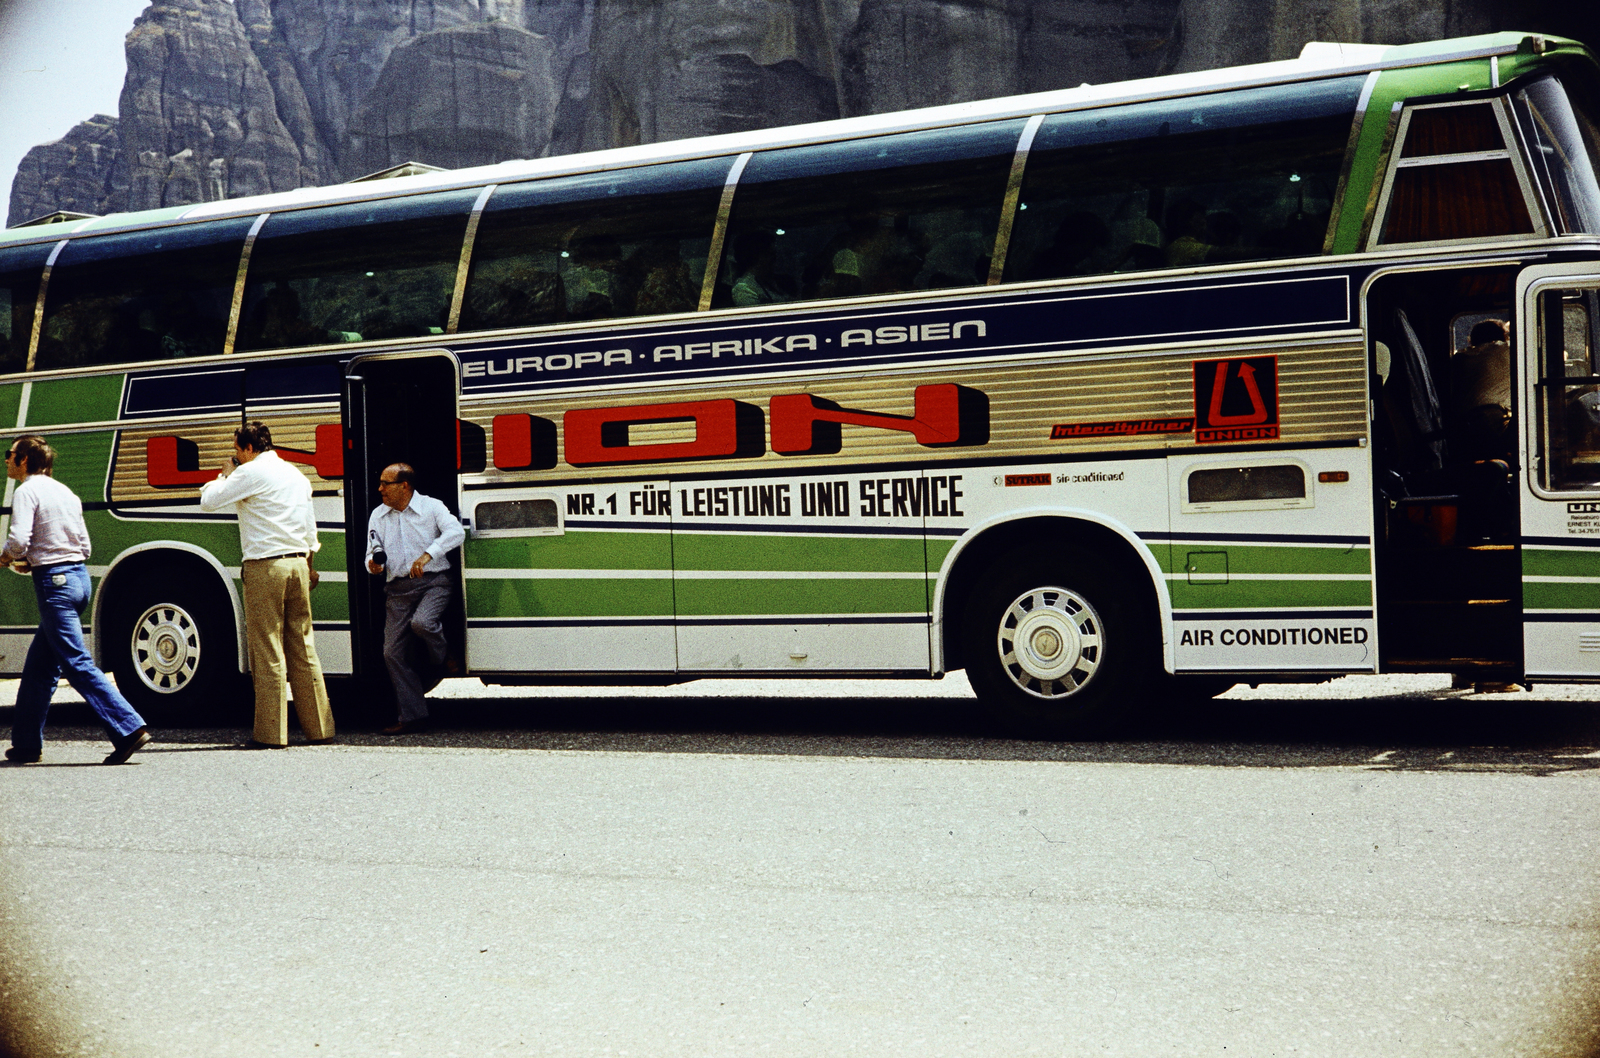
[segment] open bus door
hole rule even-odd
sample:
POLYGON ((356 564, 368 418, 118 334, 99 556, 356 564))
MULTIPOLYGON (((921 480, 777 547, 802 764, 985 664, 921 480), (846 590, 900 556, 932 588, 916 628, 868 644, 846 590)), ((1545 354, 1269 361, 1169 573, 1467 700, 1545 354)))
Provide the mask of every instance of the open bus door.
POLYGON ((1522 568, 1526 670, 1528 678, 1600 679, 1600 266, 1591 263, 1529 267, 1521 273, 1517 289, 1522 318, 1524 417, 1524 444, 1522 568))
MULTIPOLYGON (((343 391, 343 424, 347 443, 344 498, 353 674, 386 692, 389 686, 382 658, 384 619, 383 577, 369 574, 364 563, 369 515, 380 502, 376 483, 383 468, 395 462, 409 463, 416 470, 416 490, 439 500, 459 518, 459 475, 461 463, 461 429, 457 417, 459 367, 454 357, 442 351, 358 356, 348 364, 343 391)), ((464 657, 466 642, 460 549, 448 555, 456 591, 445 617, 446 634, 454 654, 464 657)))

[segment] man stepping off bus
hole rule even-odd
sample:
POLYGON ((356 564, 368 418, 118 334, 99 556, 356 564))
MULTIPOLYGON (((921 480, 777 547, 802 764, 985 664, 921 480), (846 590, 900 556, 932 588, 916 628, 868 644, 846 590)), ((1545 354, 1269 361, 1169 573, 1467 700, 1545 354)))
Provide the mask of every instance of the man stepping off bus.
POLYGON ((310 744, 325 745, 334 741, 334 726, 320 662, 314 646, 310 593, 318 581, 313 562, 319 544, 310 483, 303 473, 276 455, 268 426, 254 420, 235 430, 233 466, 223 468, 218 478, 201 486, 200 508, 210 513, 233 507, 237 513, 242 546, 245 617, 256 708, 251 748, 283 748, 287 746, 287 685, 293 688, 294 705, 303 732, 310 744))
POLYGON ((19 765, 41 761, 43 731, 54 691, 63 673, 100 718, 110 735, 114 750, 103 763, 120 765, 151 739, 143 720, 92 660, 83 640, 81 616, 90 599, 91 587, 85 564, 92 550, 79 498, 51 475, 55 452, 42 436, 28 434, 17 439, 5 454, 6 476, 22 483, 12 497, 12 522, 0 563, 31 574, 41 622, 25 659, 17 696, 11 746, 5 752, 6 759, 19 765))
POLYGON ((409 464, 395 463, 382 470, 378 484, 382 502, 370 515, 366 560, 369 573, 385 575, 386 614, 383 653, 398 704, 398 720, 384 731, 395 735, 421 730, 428 717, 421 674, 410 658, 418 640, 434 666, 458 675, 461 667, 449 654, 442 618, 452 594, 447 553, 461 545, 466 535, 458 518, 440 501, 415 491, 415 471, 409 464))

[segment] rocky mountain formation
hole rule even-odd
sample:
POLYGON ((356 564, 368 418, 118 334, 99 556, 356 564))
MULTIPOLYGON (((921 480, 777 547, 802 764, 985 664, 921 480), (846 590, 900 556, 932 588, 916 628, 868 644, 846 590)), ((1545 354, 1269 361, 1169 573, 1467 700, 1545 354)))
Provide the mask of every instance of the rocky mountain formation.
POLYGON ((117 117, 97 115, 25 156, 11 188, 9 224, 61 209, 97 213, 168 206, 338 182, 412 159, 448 168, 838 117, 1292 57, 1308 39, 1400 43, 1506 29, 1562 33, 1600 43, 1600 15, 1557 0, 845 0, 153 0, 127 35, 128 70, 117 117))

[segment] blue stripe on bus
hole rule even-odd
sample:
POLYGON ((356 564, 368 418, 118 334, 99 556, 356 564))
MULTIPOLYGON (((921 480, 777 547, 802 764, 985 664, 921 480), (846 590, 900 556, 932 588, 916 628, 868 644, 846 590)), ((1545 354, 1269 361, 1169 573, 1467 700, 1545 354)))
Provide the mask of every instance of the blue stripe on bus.
MULTIPOLYGON (((1269 273, 1184 280, 1136 280, 1114 289, 1060 288, 1024 294, 965 294, 917 303, 897 302, 844 309, 815 302, 784 307, 781 314, 737 317, 702 315, 672 324, 641 327, 620 320, 603 327, 509 340, 449 338, 449 348, 462 360, 464 395, 611 382, 626 383, 835 367, 874 366, 1082 349, 1205 341, 1213 338, 1355 331, 1352 293, 1370 269, 1345 266, 1273 276, 1269 273)), ((125 388, 123 416, 137 418, 238 408, 242 398, 253 407, 340 400, 340 368, 350 355, 332 352, 263 362, 259 366, 175 367, 131 373, 125 388)))
POLYGON ((646 619, 580 619, 550 618, 476 619, 468 621, 468 627, 476 629, 513 628, 610 627, 710 626, 739 625, 825 625, 852 624, 856 625, 929 624, 931 620, 927 614, 867 616, 843 615, 794 617, 790 616, 732 616, 720 618, 646 619))
POLYGON ((1254 542, 1295 544, 1304 543, 1338 544, 1370 546, 1371 538, 1367 536, 1358 536, 1307 534, 1208 533, 1141 532, 1137 534, 1141 540, 1177 542, 1254 542))
POLYGON ((1373 610, 1284 610, 1240 611, 1173 611, 1173 621, 1232 620, 1270 620, 1293 619, 1299 620, 1322 619, 1369 619, 1373 617, 1373 610))

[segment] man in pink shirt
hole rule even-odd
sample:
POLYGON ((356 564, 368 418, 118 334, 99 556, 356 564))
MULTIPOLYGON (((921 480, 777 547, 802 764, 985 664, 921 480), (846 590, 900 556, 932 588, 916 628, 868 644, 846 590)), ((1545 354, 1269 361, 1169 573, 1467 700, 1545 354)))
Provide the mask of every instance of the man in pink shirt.
POLYGON ((12 742, 4 755, 9 762, 23 764, 41 761, 44 728, 53 693, 62 674, 94 710, 110 734, 114 751, 104 759, 106 764, 121 764, 151 739, 143 720, 93 661, 83 641, 81 615, 90 600, 91 587, 85 564, 91 548, 79 498, 53 478, 54 449, 40 435, 26 435, 15 440, 5 455, 7 477, 21 483, 12 496, 12 522, 0 562, 31 573, 41 621, 26 658, 17 697, 12 742))

